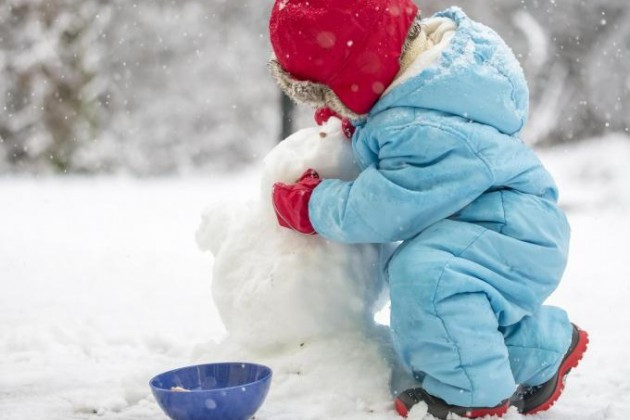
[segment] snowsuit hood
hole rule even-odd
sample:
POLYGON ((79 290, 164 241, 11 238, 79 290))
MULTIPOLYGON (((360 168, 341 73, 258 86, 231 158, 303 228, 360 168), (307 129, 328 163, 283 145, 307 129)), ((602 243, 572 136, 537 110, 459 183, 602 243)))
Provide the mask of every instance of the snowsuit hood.
MULTIPOLYGON (((528 118, 529 96, 527 84, 522 70, 511 50, 495 32, 481 24, 470 20, 460 8, 454 7, 434 15, 452 19, 457 24, 457 29, 449 44, 442 53, 438 61, 394 88, 380 99, 369 113, 370 117, 393 107, 412 107, 438 111, 458 116, 495 127, 504 134, 513 135, 520 132, 528 118)), ((406 72, 414 72, 412 66, 406 72)), ((410 76, 404 74, 398 77, 410 76)))

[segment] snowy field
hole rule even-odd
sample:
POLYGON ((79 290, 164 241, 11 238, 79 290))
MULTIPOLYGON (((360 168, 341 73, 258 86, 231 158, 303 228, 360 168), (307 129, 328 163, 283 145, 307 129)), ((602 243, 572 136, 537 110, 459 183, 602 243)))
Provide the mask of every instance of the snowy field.
MULTIPOLYGON (((0 178, 0 379, 0 420, 124 419, 165 419, 150 394, 147 381, 157 372, 210 359, 206 350, 210 341, 220 339, 224 331, 213 304, 210 289, 212 260, 197 249, 193 236, 203 208, 209 201, 252 193, 258 185, 256 170, 238 176, 215 179, 172 179, 141 181, 115 178, 84 179, 78 178, 44 180, 0 178)), ((564 396, 551 411, 534 419, 627 419, 630 412, 630 306, 630 139, 614 136, 601 141, 546 152, 541 156, 560 184, 563 206, 567 209, 573 229, 571 258, 565 280, 550 302, 565 306, 574 321, 591 333, 591 348, 578 370, 572 373, 564 396)), ((309 407, 292 414, 295 419, 308 419, 309 407)), ((390 413, 374 413, 373 419, 396 418, 390 413)), ((262 409, 257 419, 272 419, 262 409)), ((512 411, 507 418, 513 420, 521 418, 512 411)))

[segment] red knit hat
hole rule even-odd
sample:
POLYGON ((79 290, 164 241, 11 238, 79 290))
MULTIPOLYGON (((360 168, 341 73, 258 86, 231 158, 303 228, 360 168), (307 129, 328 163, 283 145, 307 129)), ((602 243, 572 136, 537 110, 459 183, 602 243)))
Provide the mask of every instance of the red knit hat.
POLYGON ((394 79, 400 68, 399 59, 409 30, 417 14, 418 8, 411 0, 276 0, 270 19, 270 39, 277 59, 283 69, 299 80, 307 80, 323 84, 331 88, 343 103, 351 110, 359 114, 367 113, 394 79))

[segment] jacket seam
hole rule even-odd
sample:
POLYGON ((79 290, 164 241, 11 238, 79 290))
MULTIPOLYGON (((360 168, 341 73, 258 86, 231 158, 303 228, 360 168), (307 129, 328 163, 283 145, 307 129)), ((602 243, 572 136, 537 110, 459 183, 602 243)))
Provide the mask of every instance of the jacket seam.
POLYGON ((471 400, 472 402, 472 395, 475 389, 473 382, 471 378, 463 364, 462 356, 459 347, 453 339, 451 334, 437 308, 436 300, 437 290, 446 271, 454 260, 464 254, 470 247, 474 245, 487 230, 488 229, 484 229, 462 250, 458 253, 452 255, 444 266, 439 276, 434 289, 431 301, 433 305, 433 310, 436 316, 440 321, 449 341, 453 344, 458 356, 460 366, 470 384, 471 400))
POLYGON ((470 153, 474 155, 478 160, 482 162, 493 184, 496 182, 496 178, 489 164, 470 143, 470 139, 476 130, 476 127, 466 136, 457 130, 437 124, 424 122, 420 123, 414 121, 386 129, 386 131, 396 132, 400 132, 405 129, 417 126, 423 126, 433 128, 454 136, 463 141, 470 153))
MULTIPOLYGON (((507 81, 511 88, 510 99, 515 110, 517 109, 516 92, 516 87, 512 79, 501 69, 497 66, 487 63, 491 67, 507 81)), ((515 131, 511 133, 504 133, 510 136, 514 136, 518 134, 524 127, 526 122, 526 118, 520 118, 520 124, 519 128, 515 131)))
POLYGON ((500 189, 501 204, 503 212, 503 224, 499 230, 499 234, 503 234, 506 226, 507 226, 507 214, 505 206, 504 191, 500 189))
POLYGON ((566 352, 564 353, 561 351, 537 347, 527 346, 516 345, 506 344, 506 347, 515 348, 525 349, 530 350, 537 350, 552 353, 560 354, 564 355, 566 352))

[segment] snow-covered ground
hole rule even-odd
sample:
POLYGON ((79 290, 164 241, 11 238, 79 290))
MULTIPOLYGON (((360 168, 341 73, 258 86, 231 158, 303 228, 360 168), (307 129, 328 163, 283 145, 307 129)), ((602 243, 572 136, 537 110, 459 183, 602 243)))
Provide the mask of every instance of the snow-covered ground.
MULTIPOLYGON (((207 359, 207 342, 220 338, 224 331, 212 302, 210 285, 211 259, 197 249, 193 236, 203 207, 211 200, 253 193, 258 187, 256 170, 238 176, 213 179, 171 179, 142 181, 123 179, 0 179, 0 420, 123 419, 138 420, 164 418, 149 392, 147 380, 157 372, 207 359)), ((630 139, 612 137, 575 146, 544 152, 541 156, 560 184, 563 204, 568 211, 573 230, 572 254, 565 280, 550 302, 564 306, 576 322, 591 332, 591 349, 579 369, 572 373, 564 396, 550 412, 534 417, 545 420, 576 419, 627 419, 630 408, 630 264, 628 240, 630 232, 630 139)), ((308 405, 293 418, 308 418, 308 405)), ((375 419, 391 418, 391 412, 371 415, 375 419)), ((267 420, 264 407, 257 418, 267 420)), ((508 419, 515 420, 521 417, 511 412, 508 419)))

